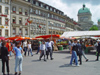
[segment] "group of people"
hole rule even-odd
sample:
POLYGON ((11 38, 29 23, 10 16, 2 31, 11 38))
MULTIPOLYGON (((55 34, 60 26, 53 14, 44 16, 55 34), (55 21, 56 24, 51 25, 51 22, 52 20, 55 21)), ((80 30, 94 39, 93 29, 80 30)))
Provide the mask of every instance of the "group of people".
MULTIPOLYGON (((14 41, 13 42, 9 40, 7 42, 3 40, 2 43, 0 39, 0 53, 2 61, 2 71, 3 75, 5 75, 5 64, 6 62, 7 71, 8 75, 9 75, 10 70, 9 69, 9 57, 12 56, 12 52, 15 56, 15 75, 21 75, 22 70, 22 66, 23 58, 22 54, 24 51, 24 53, 25 58, 28 51, 28 57, 31 52, 31 56, 33 56, 32 50, 32 46, 31 41, 29 41, 25 40, 24 42, 16 41, 18 42, 14 41), (19 68, 19 74, 18 71, 18 66, 19 68)), ((74 62, 76 65, 77 66, 79 66, 78 61, 80 62, 80 65, 82 65, 82 54, 86 60, 86 62, 89 60, 86 56, 84 52, 85 48, 86 49, 84 41, 80 40, 76 40, 76 38, 73 42, 69 42, 70 55, 71 54, 72 54, 71 58, 70 65, 73 65, 74 62), (77 55, 78 57, 79 55, 79 61, 78 59, 77 55)), ((49 55, 50 55, 50 59, 52 60, 54 59, 53 56, 53 50, 54 42, 49 39, 45 40, 38 41, 38 49, 36 53, 37 54, 40 52, 39 60, 41 61, 41 60, 44 55, 44 61, 48 61, 46 60, 49 59, 49 55)), ((98 40, 96 44, 97 52, 98 52, 96 61, 100 60, 99 59, 100 47, 100 40, 98 40)))
MULTIPOLYGON (((12 56, 12 52, 15 56, 15 75, 21 75, 22 69, 22 64, 23 58, 22 54, 24 51, 24 54, 25 58, 28 50, 28 57, 31 52, 31 56, 33 56, 32 50, 32 46, 30 41, 25 40, 23 43, 19 41, 15 42, 16 41, 11 42, 10 40, 7 41, 3 40, 2 43, 0 39, 0 53, 2 61, 2 71, 3 75, 5 75, 5 64, 6 62, 7 74, 9 75, 10 70, 9 69, 9 60, 10 58, 8 57, 12 56), (19 74, 18 71, 18 66, 19 68, 19 74)), ((39 47, 37 51, 38 52, 40 52, 39 60, 41 60, 41 59, 44 55, 44 61, 46 61, 46 58, 47 60, 49 55, 50 55, 50 59, 53 60, 53 55, 52 57, 53 52, 52 48, 53 50, 53 44, 54 44, 52 40, 51 42, 49 38, 47 41, 43 40, 39 41, 42 43, 39 43, 39 47), (46 57, 47 55, 47 58, 46 57)))
MULTIPOLYGON (((70 64, 72 67, 74 62, 76 66, 79 66, 78 61, 79 61, 81 66, 82 64, 82 55, 86 60, 86 62, 89 60, 86 56, 84 52, 85 48, 86 50, 85 41, 81 40, 76 40, 75 38, 74 42, 71 43, 70 41, 69 44, 70 54, 72 54, 70 62, 70 64), (78 56, 79 56, 79 60, 78 60, 78 56)), ((97 40, 96 46, 97 54, 98 52, 97 57, 96 61, 100 60, 99 59, 100 49, 100 40, 97 40)))
MULTIPOLYGON (((5 73, 5 65, 6 63, 7 70, 7 74, 10 75, 9 72, 10 72, 9 65, 9 59, 10 53, 9 49, 11 48, 10 44, 8 44, 9 40, 8 42, 4 41, 2 41, 0 49, 1 56, 2 62, 2 71, 3 75, 7 75, 5 73)), ((15 47, 13 47, 13 52, 15 56, 15 75, 17 75, 18 71, 18 65, 19 67, 19 75, 21 75, 22 69, 22 63, 23 57, 22 56, 23 50, 20 45, 20 42, 16 42, 15 45, 15 47)))

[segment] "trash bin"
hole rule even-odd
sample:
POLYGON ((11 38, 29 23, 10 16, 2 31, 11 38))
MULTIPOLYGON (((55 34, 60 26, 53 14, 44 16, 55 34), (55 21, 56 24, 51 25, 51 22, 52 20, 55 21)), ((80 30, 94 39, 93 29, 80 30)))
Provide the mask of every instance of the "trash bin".
POLYGON ((86 53, 88 53, 88 47, 86 47, 85 52, 86 53))
POLYGON ((61 45, 59 45, 58 48, 59 50, 63 50, 63 46, 61 45))

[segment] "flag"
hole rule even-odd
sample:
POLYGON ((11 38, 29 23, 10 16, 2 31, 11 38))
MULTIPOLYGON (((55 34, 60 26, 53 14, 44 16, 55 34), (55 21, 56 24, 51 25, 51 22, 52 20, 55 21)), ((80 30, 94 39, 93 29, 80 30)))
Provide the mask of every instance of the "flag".
POLYGON ((41 26, 39 24, 39 28, 41 28, 41 26))
POLYGON ((30 25, 32 22, 32 20, 28 20, 30 19, 28 17, 27 21, 30 25))
POLYGON ((6 26, 7 24, 8 26, 8 23, 10 20, 11 19, 5 21, 6 26))

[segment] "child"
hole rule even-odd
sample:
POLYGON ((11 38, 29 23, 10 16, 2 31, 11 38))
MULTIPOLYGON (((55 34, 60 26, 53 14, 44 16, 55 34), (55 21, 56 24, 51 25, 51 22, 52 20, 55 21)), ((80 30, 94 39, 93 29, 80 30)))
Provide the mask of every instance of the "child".
POLYGON ((29 55, 29 51, 31 54, 31 56, 33 56, 32 52, 31 43, 30 41, 28 44, 28 57, 29 55))
POLYGON ((40 44, 40 47, 41 53, 39 59, 40 61, 43 55, 44 55, 44 61, 46 61, 45 56, 46 54, 45 49, 46 51, 45 41, 41 41, 43 42, 40 44))

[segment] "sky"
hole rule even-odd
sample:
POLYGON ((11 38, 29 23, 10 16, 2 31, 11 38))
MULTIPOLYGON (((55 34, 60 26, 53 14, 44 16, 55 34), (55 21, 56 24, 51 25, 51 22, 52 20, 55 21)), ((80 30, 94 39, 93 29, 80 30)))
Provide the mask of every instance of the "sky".
POLYGON ((87 8, 89 8, 92 14, 92 22, 93 20, 94 24, 97 24, 98 19, 100 19, 100 0, 39 0, 41 1, 56 8, 64 12, 65 14, 66 15, 75 20, 76 21, 78 21, 78 16, 77 18, 78 10, 83 7, 83 4, 85 4, 87 8))

